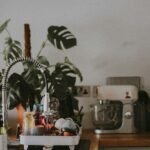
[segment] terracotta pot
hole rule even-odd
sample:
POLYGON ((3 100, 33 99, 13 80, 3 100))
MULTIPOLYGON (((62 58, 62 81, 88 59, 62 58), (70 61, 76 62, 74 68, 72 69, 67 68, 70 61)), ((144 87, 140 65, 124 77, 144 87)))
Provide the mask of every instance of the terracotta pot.
POLYGON ((17 122, 20 126, 21 130, 22 128, 23 122, 25 109, 24 108, 22 105, 23 104, 20 104, 16 106, 17 114, 17 122))

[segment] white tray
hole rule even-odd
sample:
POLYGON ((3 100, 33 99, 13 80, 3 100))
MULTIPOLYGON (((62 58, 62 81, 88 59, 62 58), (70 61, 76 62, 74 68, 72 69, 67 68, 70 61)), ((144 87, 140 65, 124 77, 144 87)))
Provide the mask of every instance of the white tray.
POLYGON ((7 150, 7 135, 0 135, 0 150, 7 150))
POLYGON ((24 149, 27 150, 29 144, 30 145, 43 145, 50 148, 47 149, 51 150, 53 146, 57 145, 60 146, 60 145, 62 146, 64 145, 69 146, 70 150, 74 150, 76 144, 77 145, 79 144, 80 136, 81 134, 74 136, 40 136, 24 135, 20 135, 20 144, 23 144, 24 145, 24 149))

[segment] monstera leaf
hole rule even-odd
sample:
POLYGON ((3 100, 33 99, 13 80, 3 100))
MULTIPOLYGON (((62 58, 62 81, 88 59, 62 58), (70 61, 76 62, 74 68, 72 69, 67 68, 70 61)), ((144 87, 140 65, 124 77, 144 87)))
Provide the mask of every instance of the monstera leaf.
POLYGON ((79 77, 80 81, 83 81, 83 77, 79 69, 70 61, 68 57, 65 57, 64 62, 70 69, 70 70, 74 71, 74 75, 75 74, 79 77))
MULTIPOLYGON (((34 65, 30 63, 26 63, 26 64, 28 67, 27 66, 25 70, 24 68, 24 70, 21 75, 22 75, 22 76, 27 83, 33 86, 33 87, 37 92, 38 90, 42 91, 45 85, 44 79, 43 75, 39 69, 35 68, 35 67, 34 65)), ((24 64, 25 66, 25 63, 24 64)))
POLYGON ((54 89, 52 90, 51 90, 55 96, 56 97, 60 99, 64 97, 66 92, 68 92, 71 87, 72 89, 75 85, 76 79, 76 77, 79 75, 81 76, 81 80, 82 79, 82 75, 80 74, 79 73, 78 70, 76 72, 75 66, 74 66, 71 64, 69 64, 65 62, 66 63, 57 63, 55 66, 55 68, 53 72, 52 71, 50 78, 52 79, 50 80, 51 84, 50 89, 54 89))
POLYGON ((8 101, 8 105, 9 109, 13 109, 17 104, 21 103, 24 107, 25 108, 26 108, 26 104, 28 101, 32 110, 32 108, 34 103, 40 99, 40 93, 34 90, 34 88, 24 80, 22 76, 16 73, 14 73, 9 77, 8 82, 8 95, 7 99, 8 101))
POLYGON ((66 117, 70 117, 74 116, 74 111, 73 113, 74 108, 73 103, 73 99, 70 88, 71 90, 74 87, 76 79, 75 75, 77 74, 72 70, 64 63, 57 63, 55 67, 55 69, 51 74, 50 78, 51 78, 50 82, 51 84, 50 89, 52 98, 53 97, 55 97, 59 99, 60 106, 59 108, 59 112, 60 116, 65 118, 66 117))
MULTIPOLYGON (((24 64, 23 62, 24 68, 24 70, 22 74, 23 77, 27 83, 32 85, 37 92, 38 90, 41 91, 44 89, 45 85, 45 79, 43 73, 42 71, 41 73, 41 70, 35 67, 35 65, 29 62, 25 62, 24 64)), ((40 56, 37 58, 37 62, 38 62, 45 67, 45 72, 44 72, 47 76, 49 72, 48 71, 46 68, 50 66, 49 62, 46 57, 42 56, 40 56)))
POLYGON ((76 39, 73 34, 69 31, 68 30, 66 27, 62 26, 50 26, 48 29, 48 33, 47 37, 50 42, 56 47, 61 50, 66 49, 68 49, 74 46, 76 46, 77 42, 76 39))
POLYGON ((5 47, 3 51, 4 57, 5 62, 6 60, 6 64, 10 64, 11 62, 17 58, 21 57, 22 55, 22 51, 20 42, 13 40, 11 39, 13 38, 8 37, 10 38, 6 38, 5 41, 5 47))
POLYGON ((22 51, 20 42, 12 39, 10 34, 7 29, 8 24, 10 21, 10 19, 6 20, 0 27, 0 33, 1 33, 5 30, 7 31, 8 35, 7 39, 6 37, 5 40, 5 46, 3 51, 4 59, 7 65, 11 63, 13 60, 22 56, 22 51))
POLYGON ((50 64, 48 60, 45 56, 39 56, 37 59, 38 62, 42 65, 47 68, 48 67, 50 67, 50 64))

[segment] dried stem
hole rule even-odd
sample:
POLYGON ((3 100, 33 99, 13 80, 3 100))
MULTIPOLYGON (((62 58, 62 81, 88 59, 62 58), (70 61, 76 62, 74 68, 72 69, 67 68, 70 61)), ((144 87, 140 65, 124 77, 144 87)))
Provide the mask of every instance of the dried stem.
POLYGON ((24 24, 24 32, 25 46, 25 57, 30 57, 31 59, 31 48, 30 35, 30 28, 29 24, 24 24))

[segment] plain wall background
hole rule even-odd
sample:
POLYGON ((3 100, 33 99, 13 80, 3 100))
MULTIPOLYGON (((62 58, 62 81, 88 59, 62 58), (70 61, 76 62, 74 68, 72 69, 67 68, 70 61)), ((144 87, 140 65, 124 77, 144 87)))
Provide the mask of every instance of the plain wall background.
MULTIPOLYGON (((52 64, 58 61, 62 61, 66 54, 70 59, 81 71, 84 77, 84 81, 81 84, 78 80, 76 84, 90 85, 105 84, 106 77, 111 76, 142 76, 144 83, 144 89, 150 93, 150 72, 149 70, 150 60, 150 1, 148 0, 43 0, 0 0, 0 23, 3 23, 6 19, 11 18, 11 21, 8 28, 12 36, 16 39, 22 42, 22 46, 24 47, 24 29, 23 27, 24 23, 29 23, 31 30, 32 56, 35 57, 40 48, 42 41, 46 40, 47 28, 51 25, 63 25, 69 28, 76 37, 78 41, 78 45, 75 47, 65 52, 62 52, 56 49, 52 46, 46 48, 42 54, 48 57, 52 64)), ((89 98, 80 98, 80 104, 84 106, 85 118, 84 116, 83 126, 90 129, 92 126, 90 115, 89 104, 93 103, 94 100, 91 95, 89 98)), ((2 53, 5 33, 0 35, 0 51, 2 53)), ((2 56, 0 56, 0 68, 4 67, 2 56)))

